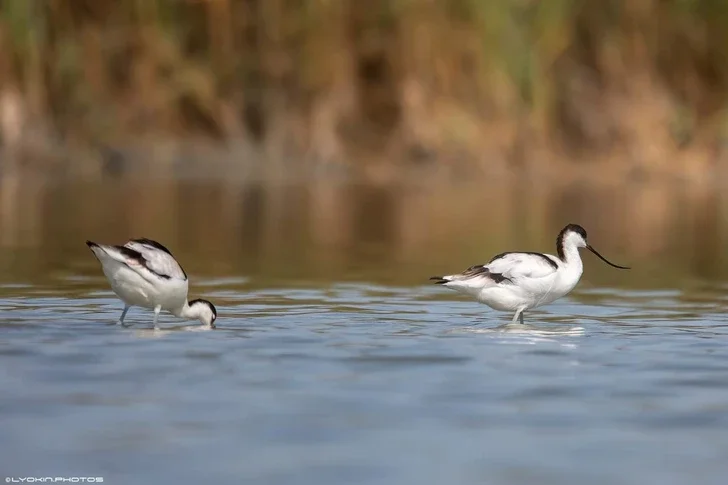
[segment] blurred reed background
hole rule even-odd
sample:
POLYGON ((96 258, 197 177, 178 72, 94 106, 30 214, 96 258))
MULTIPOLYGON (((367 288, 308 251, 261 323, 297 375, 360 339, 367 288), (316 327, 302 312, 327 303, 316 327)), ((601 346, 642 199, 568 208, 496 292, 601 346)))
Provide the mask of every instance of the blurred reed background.
MULTIPOLYGON (((251 266, 266 254, 295 274, 291 259, 308 241, 324 255, 311 265, 318 268, 341 255, 339 273, 358 260, 370 241, 411 262, 435 266, 471 264, 507 248, 552 250, 554 235, 567 222, 580 222, 593 233, 595 246, 662 266, 669 245, 673 255, 688 248, 687 273, 723 276, 727 206, 719 186, 727 173, 728 3, 712 0, 8 0, 0 3, 0 134, 3 148, 0 180, 0 240, 5 247, 58 247, 81 252, 85 237, 159 237, 229 269, 230 251, 245 253, 251 266)), ((37 263, 39 249, 27 261, 37 263)))
POLYGON ((600 171, 660 169, 705 170, 722 160, 726 126, 726 86, 728 82, 728 3, 711 0, 371 0, 5 0, 0 7, 0 115, 5 146, 32 140, 29 150, 58 157, 60 146, 118 150, 162 140, 246 146, 276 160, 293 156, 297 165, 337 163, 356 171, 386 171, 409 164, 450 166, 492 172, 526 165, 534 169, 559 163, 588 165, 600 171))

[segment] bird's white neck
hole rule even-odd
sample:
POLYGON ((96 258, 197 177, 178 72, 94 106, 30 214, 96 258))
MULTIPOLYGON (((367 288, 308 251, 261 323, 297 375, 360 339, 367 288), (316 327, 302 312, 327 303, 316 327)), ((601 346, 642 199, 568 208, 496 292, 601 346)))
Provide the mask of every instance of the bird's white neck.
POLYGON ((576 245, 572 244, 565 244, 562 250, 563 255, 562 258, 564 262, 564 266, 568 268, 573 268, 579 272, 583 269, 583 264, 580 256, 579 249, 576 245))
POLYGON ((569 245, 564 245, 562 253, 563 253, 562 259, 563 263, 560 279, 564 289, 571 291, 578 283, 583 273, 583 264, 579 252, 579 248, 575 245, 571 244, 569 245))
POLYGON ((209 301, 197 299, 192 301, 191 305, 189 301, 185 301, 184 305, 176 311, 172 312, 175 316, 189 320, 194 319, 199 320, 202 324, 215 328, 214 322, 216 318, 216 311, 213 305, 209 301))
POLYGON ((177 317, 186 319, 188 320, 199 319, 201 315, 201 308, 198 306, 191 307, 186 300, 184 304, 180 309, 172 313, 177 317))

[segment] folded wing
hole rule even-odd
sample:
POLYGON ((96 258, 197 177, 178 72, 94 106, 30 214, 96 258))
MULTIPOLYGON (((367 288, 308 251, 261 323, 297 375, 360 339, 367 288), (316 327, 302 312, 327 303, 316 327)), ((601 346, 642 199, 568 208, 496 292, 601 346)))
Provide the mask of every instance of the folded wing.
POLYGON ((185 272, 166 247, 155 241, 148 239, 134 239, 127 242, 123 247, 135 252, 139 254, 144 262, 144 266, 150 271, 160 277, 166 279, 173 279, 186 280, 187 276, 185 272))
POLYGON ((512 253, 504 253, 496 256, 488 263, 484 266, 489 272, 499 274, 511 282, 515 282, 520 279, 527 278, 542 278, 551 275, 557 271, 559 266, 555 257, 540 253, 510 252, 512 253))

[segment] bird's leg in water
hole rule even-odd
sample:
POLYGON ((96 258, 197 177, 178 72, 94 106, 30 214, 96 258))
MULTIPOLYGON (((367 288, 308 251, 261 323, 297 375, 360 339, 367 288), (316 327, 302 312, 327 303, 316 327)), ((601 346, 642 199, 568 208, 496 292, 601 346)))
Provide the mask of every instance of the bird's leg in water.
POLYGON ((519 308, 514 315, 511 324, 516 324, 516 322, 520 320, 520 324, 524 324, 523 312, 526 308, 519 308))
POLYGON ((118 322, 116 323, 119 325, 124 325, 124 320, 127 313, 130 308, 130 306, 125 304, 124 310, 123 311, 118 322))

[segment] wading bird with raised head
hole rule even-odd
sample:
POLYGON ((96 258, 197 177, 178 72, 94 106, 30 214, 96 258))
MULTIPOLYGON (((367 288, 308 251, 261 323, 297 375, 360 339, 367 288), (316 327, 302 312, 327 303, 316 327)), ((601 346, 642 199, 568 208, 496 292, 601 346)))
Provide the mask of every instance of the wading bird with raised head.
POLYGON ((122 246, 97 244, 91 241, 85 242, 101 263, 104 273, 116 295, 124 302, 125 306, 118 322, 123 325, 125 316, 132 305, 154 310, 154 328, 158 329, 158 318, 161 310, 165 310, 180 318, 189 319, 198 319, 204 325, 214 329, 217 316, 216 307, 208 300, 198 299, 188 302, 188 276, 168 249, 158 242, 148 239, 132 239, 122 246))
POLYGON ((556 240, 558 257, 553 255, 533 252, 508 252, 496 255, 487 264, 473 266, 458 274, 432 277, 436 284, 440 284, 463 294, 470 296, 496 310, 515 312, 511 323, 524 323, 524 311, 551 303, 571 292, 578 283, 583 272, 583 267, 578 248, 586 248, 609 265, 619 269, 631 269, 611 263, 587 243, 587 232, 578 224, 569 224, 560 231, 556 240))

